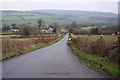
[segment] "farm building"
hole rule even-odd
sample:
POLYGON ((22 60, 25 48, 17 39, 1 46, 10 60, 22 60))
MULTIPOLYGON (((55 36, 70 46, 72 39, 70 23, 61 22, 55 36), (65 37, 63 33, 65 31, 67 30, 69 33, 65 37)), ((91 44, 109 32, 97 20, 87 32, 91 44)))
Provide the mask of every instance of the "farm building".
POLYGON ((43 28, 42 33, 46 33, 51 34, 53 33, 53 28, 49 27, 51 28, 45 29, 44 30, 43 28))

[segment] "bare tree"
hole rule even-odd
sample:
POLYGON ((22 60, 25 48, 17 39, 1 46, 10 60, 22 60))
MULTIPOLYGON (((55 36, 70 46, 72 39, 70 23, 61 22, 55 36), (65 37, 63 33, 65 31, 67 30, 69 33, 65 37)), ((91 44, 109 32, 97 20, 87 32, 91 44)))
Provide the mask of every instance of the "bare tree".
POLYGON ((73 21, 71 25, 70 23, 69 30, 69 32, 72 33, 79 33, 80 28, 76 21, 73 21))
POLYGON ((42 19, 38 19, 39 29, 39 33, 40 35, 40 30, 42 23, 42 19))
POLYGON ((31 35, 29 26, 26 26, 23 28, 22 35, 26 36, 30 36, 31 35))
POLYGON ((9 31, 11 29, 10 26, 6 25, 5 23, 2 28, 2 31, 9 31))
POLYGON ((13 29, 16 29, 16 24, 14 23, 11 25, 13 29))

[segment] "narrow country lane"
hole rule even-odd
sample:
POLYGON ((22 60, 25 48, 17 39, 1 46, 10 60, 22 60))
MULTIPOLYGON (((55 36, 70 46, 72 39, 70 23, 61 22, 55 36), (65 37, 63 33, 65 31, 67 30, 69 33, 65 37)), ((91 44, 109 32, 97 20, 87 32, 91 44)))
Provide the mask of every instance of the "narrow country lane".
POLYGON ((11 59, 3 61, 2 66, 2 73, 3 71, 2 77, 5 78, 107 78, 108 76, 104 74, 102 74, 96 71, 89 68, 81 61, 75 56, 71 50, 67 45, 68 34, 63 39, 56 43, 50 46, 33 51, 26 54, 21 55, 17 57, 15 57, 11 59))

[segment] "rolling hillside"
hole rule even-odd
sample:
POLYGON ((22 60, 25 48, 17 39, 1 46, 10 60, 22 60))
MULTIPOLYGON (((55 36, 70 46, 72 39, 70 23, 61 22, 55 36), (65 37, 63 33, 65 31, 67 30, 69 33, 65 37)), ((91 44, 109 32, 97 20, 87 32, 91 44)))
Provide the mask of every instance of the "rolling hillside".
POLYGON ((57 22, 61 24, 69 24, 73 21, 75 21, 79 24, 92 24, 104 26, 109 25, 113 25, 117 24, 117 14, 110 13, 100 12, 84 11, 80 11, 64 10, 40 10, 24 11, 12 11, 8 10, 10 11, 2 11, 2 20, 0 20, 0 24, 2 21, 4 26, 4 24, 11 26, 10 25, 14 23, 19 24, 28 24, 37 25, 37 20, 40 18, 42 18, 47 25, 49 25, 53 23, 53 22, 57 22))

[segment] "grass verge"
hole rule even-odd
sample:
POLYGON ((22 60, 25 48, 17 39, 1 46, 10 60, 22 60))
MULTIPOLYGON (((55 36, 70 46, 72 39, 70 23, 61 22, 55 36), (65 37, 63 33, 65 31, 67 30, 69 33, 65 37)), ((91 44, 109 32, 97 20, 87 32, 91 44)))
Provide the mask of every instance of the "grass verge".
POLYGON ((5 60, 16 56, 30 52, 35 50, 38 49, 48 46, 57 42, 63 38, 64 36, 65 35, 62 36, 55 40, 51 42, 47 43, 42 43, 35 45, 30 48, 27 48, 22 51, 23 52, 19 52, 15 51, 17 52, 11 52, 13 51, 3 54, 2 53, 2 58, 0 55, 0 60, 5 60))
POLYGON ((87 63, 88 63, 93 67, 98 68, 96 69, 100 69, 106 72, 115 77, 118 77, 120 73, 119 70, 118 64, 116 64, 104 59, 104 58, 101 57, 96 55, 91 55, 83 51, 82 51, 79 49, 74 45, 73 45, 71 41, 68 41, 69 46, 70 46, 77 56, 77 57, 82 59, 87 63))

